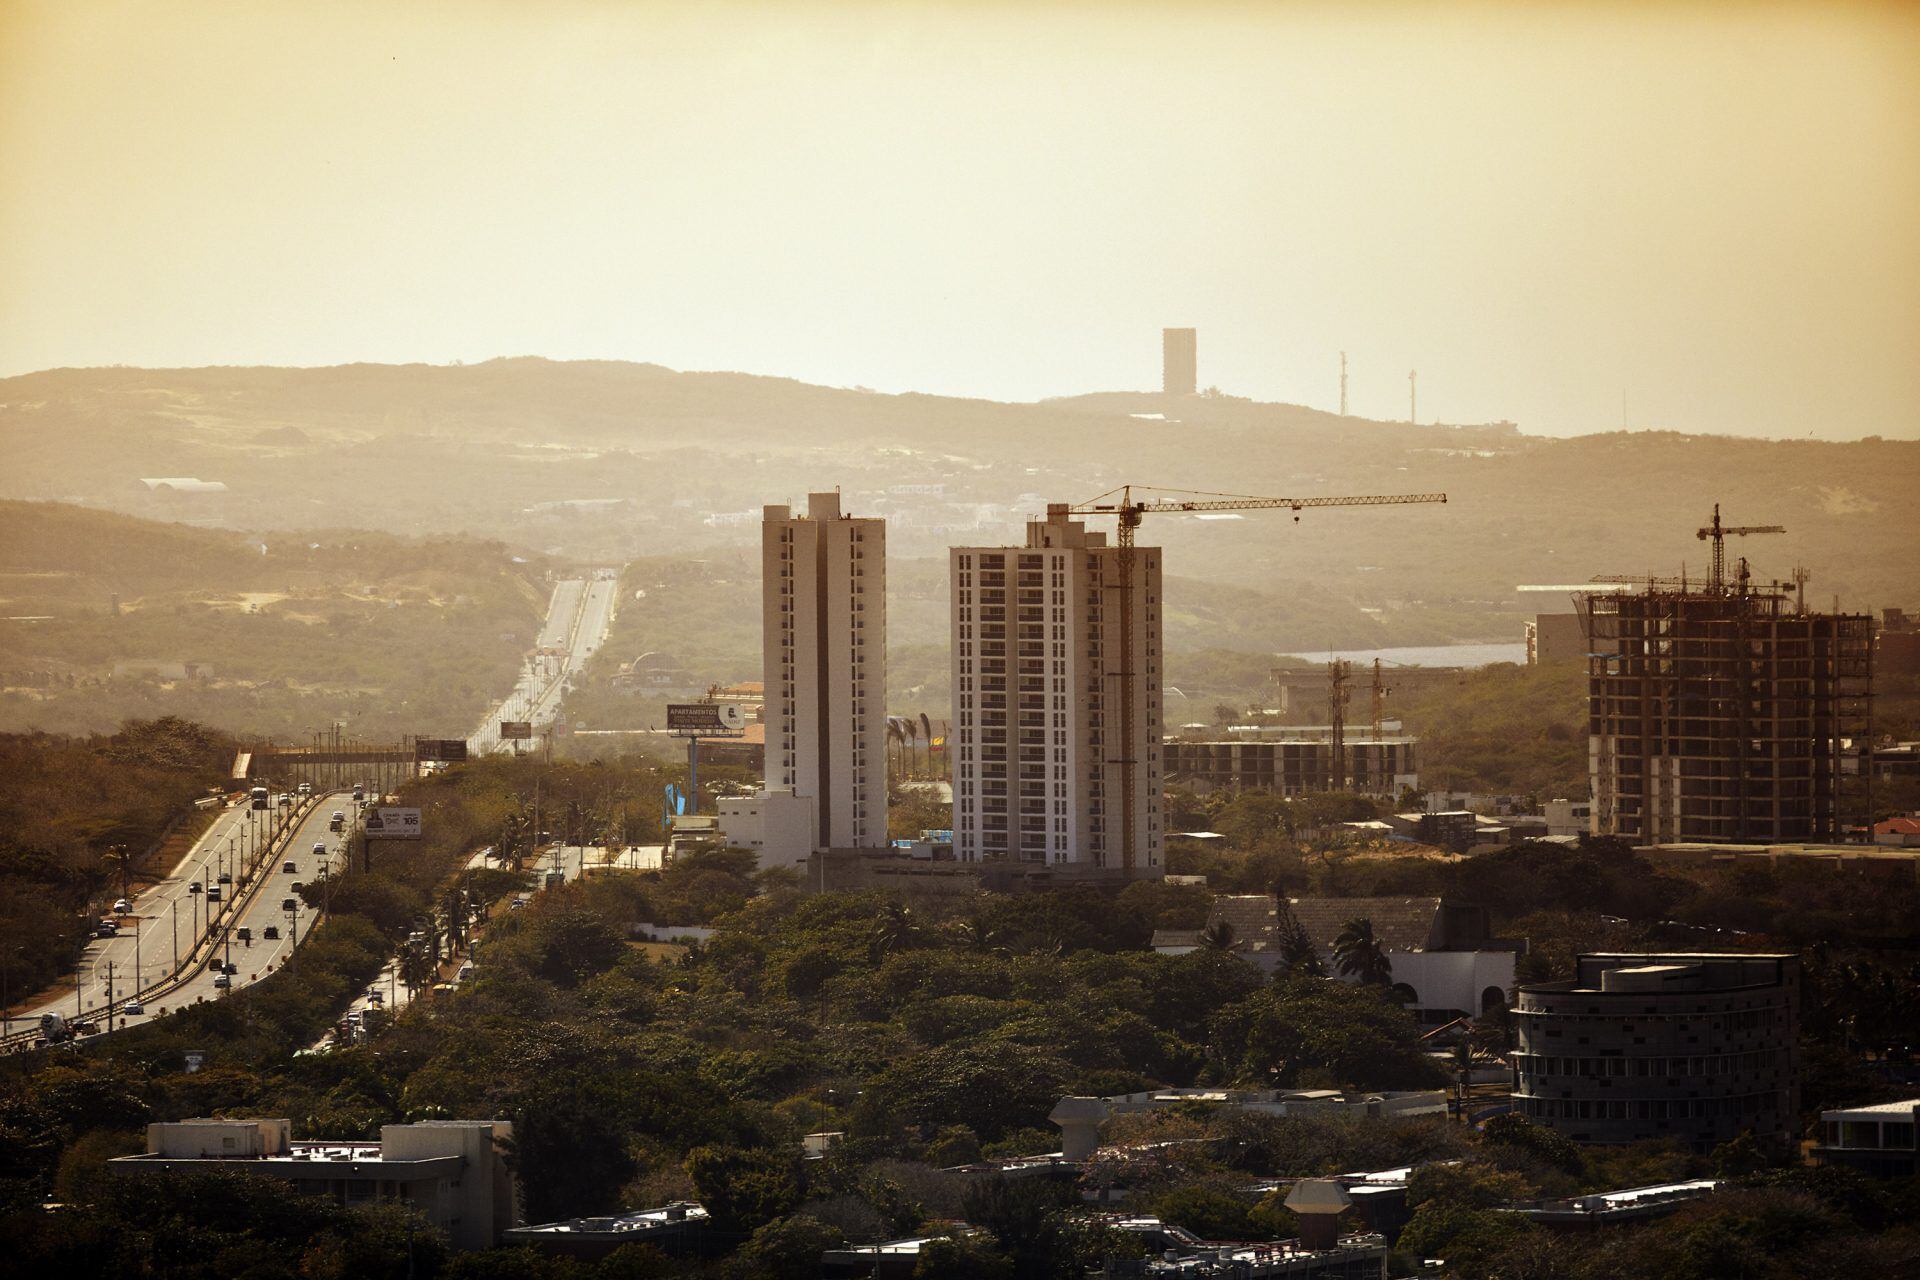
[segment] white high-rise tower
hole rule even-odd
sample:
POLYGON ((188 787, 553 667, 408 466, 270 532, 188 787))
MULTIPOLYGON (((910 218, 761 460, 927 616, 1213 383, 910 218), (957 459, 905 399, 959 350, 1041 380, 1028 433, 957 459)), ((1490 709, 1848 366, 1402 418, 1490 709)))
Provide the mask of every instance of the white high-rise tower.
POLYGON ((1131 556, 1132 591, 1121 591, 1122 551, 1082 523, 1057 512, 1028 524, 1027 546, 951 548, 953 685, 956 714, 952 734, 955 858, 964 861, 997 860, 1124 876, 1122 768, 1129 760, 1136 766, 1133 878, 1159 878, 1164 872, 1161 806, 1161 561, 1158 547, 1136 547, 1131 556), (1133 611, 1131 662, 1121 642, 1119 610, 1130 597, 1133 611), (1132 682, 1133 725, 1120 724, 1122 680, 1132 682))
POLYGON ((812 800, 815 849, 878 848, 887 844, 885 554, 885 521, 842 515, 839 493, 814 493, 803 516, 784 506, 766 506, 763 521, 763 638, 767 787, 812 800))

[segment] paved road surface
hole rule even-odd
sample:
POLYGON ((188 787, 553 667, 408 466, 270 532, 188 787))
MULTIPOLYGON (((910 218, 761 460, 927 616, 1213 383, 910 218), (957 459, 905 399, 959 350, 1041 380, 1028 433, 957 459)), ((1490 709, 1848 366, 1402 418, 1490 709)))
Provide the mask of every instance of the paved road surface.
MULTIPOLYGON (((248 887, 244 877, 264 843, 287 822, 298 822, 298 810, 255 811, 244 801, 223 811, 171 873, 134 898, 132 912, 122 918, 119 936, 90 942, 79 963, 77 988, 71 983, 51 1002, 15 1012, 8 1026, 17 1031, 37 1022, 42 1013, 53 1012, 66 1017, 98 1015, 106 1006, 109 972, 116 1002, 167 979, 176 969, 176 953, 182 962, 192 956, 196 940, 207 935, 210 924, 223 925, 231 918, 235 898, 248 887), (235 883, 223 887, 223 902, 216 906, 191 887, 215 885, 222 873, 233 875, 235 883), (208 919, 208 907, 215 907, 215 919, 208 919)), ((322 798, 310 803, 329 812, 343 803, 322 798)))
MULTIPOLYGON (((355 808, 349 794, 324 797, 300 822, 286 851, 270 860, 260 889, 222 928, 219 958, 238 967, 231 984, 234 990, 264 978, 289 961, 297 944, 291 923, 297 918, 298 939, 305 939, 320 914, 308 908, 293 886, 316 879, 323 864, 331 875, 341 874, 343 834, 328 831, 330 811, 343 808, 350 816, 355 808), (282 909, 282 901, 293 897, 300 906, 295 917, 282 909), (250 929, 254 941, 249 946, 235 936, 241 926, 250 929), (265 939, 265 928, 276 926, 282 936, 276 940, 265 939), (328 851, 324 857, 313 854, 313 845, 322 843, 328 851), (289 874, 282 865, 290 860, 296 869, 289 874)), ((148 1005, 150 1017, 164 1004, 169 1010, 199 1000, 220 998, 227 992, 218 988, 210 965, 162 1000, 148 1005)))
POLYGON ((531 721, 537 728, 551 722, 557 714, 567 684, 605 640, 617 600, 618 582, 617 576, 563 579, 556 584, 537 646, 541 650, 565 650, 565 654, 531 654, 512 692, 493 708, 469 740, 470 750, 477 755, 510 748, 497 736, 501 720, 531 721))

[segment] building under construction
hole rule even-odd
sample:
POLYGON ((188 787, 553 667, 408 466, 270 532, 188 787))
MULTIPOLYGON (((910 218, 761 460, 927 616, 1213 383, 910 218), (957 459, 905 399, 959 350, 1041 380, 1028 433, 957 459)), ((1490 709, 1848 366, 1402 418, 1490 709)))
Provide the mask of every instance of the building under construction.
POLYGON ((1332 732, 1326 727, 1288 727, 1267 731, 1270 736, 1240 737, 1200 741, 1169 739, 1162 749, 1167 782, 1204 794, 1217 789, 1270 791, 1289 796, 1332 791, 1346 791, 1396 800, 1407 791, 1420 789, 1415 755, 1418 739, 1399 733, 1350 734, 1343 739, 1344 768, 1336 773, 1332 732))
POLYGON ((1642 589, 1589 594, 1584 598, 1589 650, 1590 754, 1594 831, 1655 843, 1682 841, 1781 842, 1835 840, 1843 826, 1842 763, 1847 743, 1864 738, 1868 725, 1873 626, 1869 614, 1813 613, 1790 586, 1752 584, 1744 559, 1729 580, 1719 542, 1724 533, 1777 532, 1777 528, 1726 529, 1716 522, 1700 534, 1714 539, 1714 572, 1705 584, 1647 578, 1642 589))

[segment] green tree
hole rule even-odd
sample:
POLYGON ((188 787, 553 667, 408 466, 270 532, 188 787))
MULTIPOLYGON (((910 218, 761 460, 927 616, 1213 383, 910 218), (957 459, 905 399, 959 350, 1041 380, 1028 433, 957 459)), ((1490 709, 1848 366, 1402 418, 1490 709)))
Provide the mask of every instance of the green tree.
POLYGON ((1385 947, 1375 936, 1371 920, 1355 917, 1347 922, 1334 942, 1334 955, 1339 974, 1348 977, 1356 977, 1364 984, 1385 986, 1392 982, 1392 964, 1385 947))
POLYGON ((799 1203, 800 1191, 793 1157, 766 1148, 745 1148, 734 1146, 701 1146, 689 1152, 684 1165, 716 1230, 740 1232, 753 1231, 788 1213, 799 1203))
POLYGON ((743 1280, 813 1280, 821 1274, 822 1252, 845 1245, 846 1239, 840 1229, 805 1214, 768 1221, 756 1228, 730 1261, 727 1271, 743 1280))

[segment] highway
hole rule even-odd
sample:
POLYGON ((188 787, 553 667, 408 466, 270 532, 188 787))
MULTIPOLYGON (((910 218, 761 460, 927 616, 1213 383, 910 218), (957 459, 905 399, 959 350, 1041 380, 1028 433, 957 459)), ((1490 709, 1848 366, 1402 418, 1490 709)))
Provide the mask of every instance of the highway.
MULTIPOLYGON (((294 883, 317 875, 320 863, 310 850, 320 841, 336 852, 342 836, 326 830, 332 810, 341 809, 351 816, 355 807, 347 793, 316 797, 300 808, 256 811, 244 800, 221 812, 207 832, 167 876, 136 897, 116 937, 91 941, 83 954, 73 983, 52 1001, 15 1012, 7 1026, 16 1033, 35 1026, 43 1013, 101 1019, 108 1003, 109 983, 116 1008, 138 991, 165 983, 181 961, 206 967, 207 953, 194 954, 197 943, 250 928, 255 940, 250 948, 233 939, 236 988, 265 975, 267 964, 277 965, 292 943, 264 941, 264 927, 273 923, 286 935, 288 918, 279 905, 294 883), (218 904, 208 903, 205 888, 217 885, 222 874, 231 875, 218 904), (294 838, 282 851, 268 853, 268 846, 290 827, 294 838), (289 858, 297 865, 294 875, 281 869, 289 858), (261 875, 250 875, 257 862, 261 875)), ((145 1000, 145 1015, 115 1015, 116 1027, 217 992, 211 970, 197 973, 184 987, 145 1000)), ((304 937, 311 923, 303 903, 299 934, 304 937)))
POLYGON ((555 584, 545 623, 512 691, 492 709, 468 740, 470 753, 481 755, 511 748, 498 737, 501 720, 530 721, 537 731, 556 718, 568 684, 605 640, 618 598, 618 574, 609 570, 595 575, 564 578, 555 584))
MULTIPOLYGON (((346 792, 321 798, 302 818, 285 850, 268 861, 265 876, 257 891, 223 927, 217 959, 236 965, 231 991, 262 979, 289 961, 299 940, 305 938, 320 916, 295 893, 295 885, 319 878, 323 864, 331 876, 342 872, 341 846, 346 833, 329 832, 330 813, 337 808, 352 818, 356 806, 346 792), (298 903, 298 912, 291 916, 281 905, 289 897, 298 903), (238 938, 239 929, 247 928, 253 937, 250 946, 238 938), (328 854, 323 858, 311 852, 315 844, 325 844, 328 854), (277 939, 266 939, 265 929, 275 927, 281 936, 277 939), (295 871, 284 871, 284 862, 293 863, 295 871), (297 919, 298 934, 293 934, 293 923, 297 919)), ((215 986, 216 975, 210 965, 196 972, 183 986, 148 1004, 148 1016, 198 1001, 223 997, 228 992, 215 986)))

